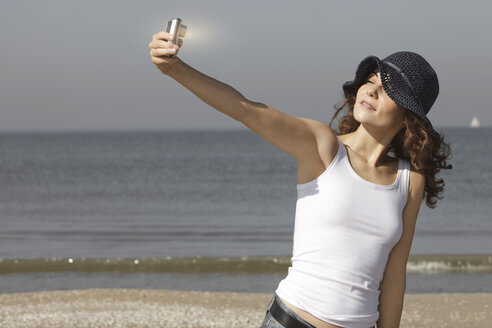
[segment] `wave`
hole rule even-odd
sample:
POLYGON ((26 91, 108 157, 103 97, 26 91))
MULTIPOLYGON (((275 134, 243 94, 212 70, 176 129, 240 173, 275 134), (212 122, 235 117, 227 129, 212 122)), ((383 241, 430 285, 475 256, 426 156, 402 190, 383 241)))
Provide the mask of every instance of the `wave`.
POLYGON ((456 272, 469 273, 492 273, 492 254, 429 254, 427 255, 410 255, 407 264, 407 273, 452 273, 456 272))
MULTIPOLYGON (((235 257, 199 257, 175 258, 171 257, 159 258, 52 258, 30 259, 0 259, 0 275, 5 274, 35 273, 44 272, 75 272, 98 273, 118 273, 122 274, 139 273, 174 273, 195 274, 218 273, 243 274, 286 274, 291 262, 291 256, 251 256, 235 257)), ((407 265, 407 273, 419 274, 448 273, 460 272, 465 273, 492 273, 492 254, 427 254, 423 255, 410 255, 407 265)))

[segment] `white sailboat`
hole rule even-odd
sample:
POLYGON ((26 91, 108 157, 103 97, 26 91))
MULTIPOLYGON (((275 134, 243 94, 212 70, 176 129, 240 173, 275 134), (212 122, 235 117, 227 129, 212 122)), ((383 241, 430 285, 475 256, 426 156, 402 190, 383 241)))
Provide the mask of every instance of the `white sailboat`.
POLYGON ((474 117, 473 118, 470 124, 470 127, 474 127, 475 128, 480 127, 480 123, 477 117, 476 116, 474 117))

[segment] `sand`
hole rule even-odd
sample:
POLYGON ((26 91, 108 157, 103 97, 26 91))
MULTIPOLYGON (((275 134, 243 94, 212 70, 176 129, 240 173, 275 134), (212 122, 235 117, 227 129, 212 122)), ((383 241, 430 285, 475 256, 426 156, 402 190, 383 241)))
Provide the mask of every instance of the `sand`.
MULTIPOLYGON (((114 289, 93 289, 89 290, 54 291, 30 293, 0 294, 0 328, 27 327, 67 327, 164 327, 168 328, 183 327, 247 327, 258 328, 263 320, 266 307, 273 294, 225 292, 207 292, 160 290, 114 289)), ((406 294, 401 328, 420 327, 461 327, 488 328, 492 327, 492 294, 484 293, 448 293, 444 294, 406 294)))

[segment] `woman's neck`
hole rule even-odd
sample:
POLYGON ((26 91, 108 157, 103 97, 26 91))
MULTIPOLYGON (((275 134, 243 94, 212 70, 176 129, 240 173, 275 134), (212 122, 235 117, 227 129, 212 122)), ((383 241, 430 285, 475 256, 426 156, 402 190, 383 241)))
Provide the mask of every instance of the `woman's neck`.
POLYGON ((390 162, 390 159, 388 155, 389 146, 394 136, 388 134, 382 135, 378 135, 373 133, 369 133, 361 124, 356 131, 346 134, 343 142, 354 152, 369 165, 376 167, 382 164, 390 162))

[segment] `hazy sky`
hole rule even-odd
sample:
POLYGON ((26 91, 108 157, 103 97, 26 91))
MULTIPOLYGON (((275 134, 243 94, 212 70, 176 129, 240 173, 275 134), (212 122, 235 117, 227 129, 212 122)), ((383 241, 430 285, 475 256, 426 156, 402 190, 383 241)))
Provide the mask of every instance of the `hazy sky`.
POLYGON ((191 1, 65 0, 24 1, 6 0, 0 6, 0 93, 0 131, 44 130, 185 129, 247 129, 242 124, 209 107, 172 79, 161 74, 150 60, 148 44, 154 34, 165 28, 168 19, 179 16, 189 28, 178 57, 193 67, 234 87, 248 99, 265 103, 290 114, 329 122, 334 112, 333 106, 342 100, 342 83, 354 77, 356 67, 362 58, 372 54, 382 58, 396 51, 405 50, 416 52, 424 56, 438 73, 441 94, 428 115, 435 127, 468 126, 473 116, 477 116, 483 126, 492 126, 491 95, 491 72, 492 46, 490 41, 492 3, 488 1, 285 1, 275 0, 253 1, 191 1))

